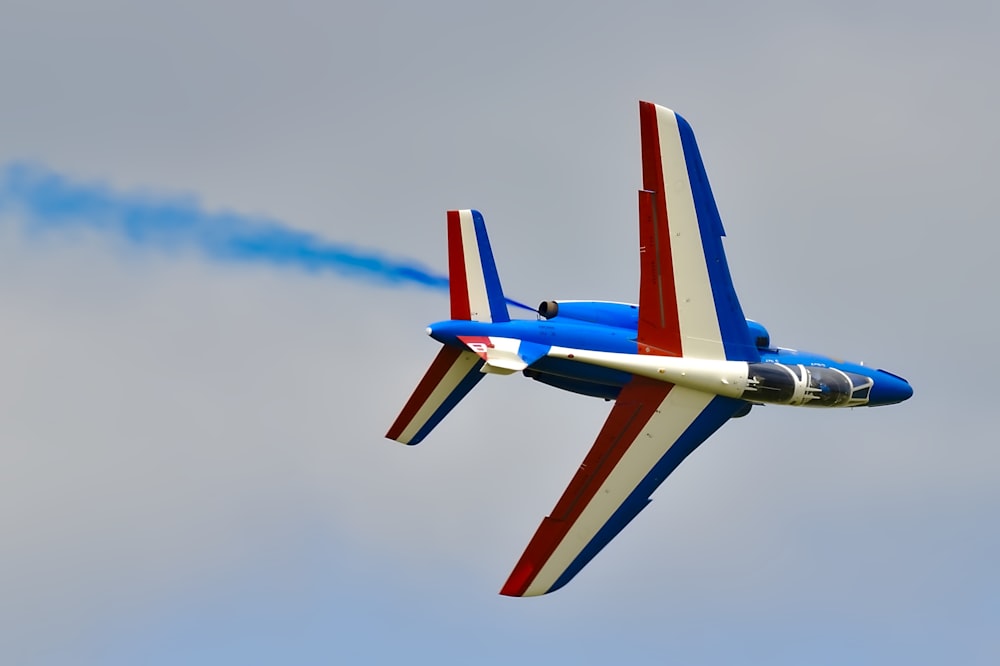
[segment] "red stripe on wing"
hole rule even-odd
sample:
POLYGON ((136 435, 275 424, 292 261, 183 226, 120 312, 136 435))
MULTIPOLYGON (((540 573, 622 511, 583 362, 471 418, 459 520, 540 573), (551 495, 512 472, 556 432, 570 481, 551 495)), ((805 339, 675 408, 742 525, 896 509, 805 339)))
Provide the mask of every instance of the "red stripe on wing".
POLYGON ((463 352, 461 349, 446 346, 441 349, 429 368, 385 436, 390 439, 397 440, 419 411, 463 352))
POLYGON ((522 596, 598 491, 666 397, 673 385, 635 376, 622 390, 597 439, 549 517, 544 519, 502 589, 501 594, 509 596, 522 596))
POLYGON ((639 193, 640 280, 638 338, 640 354, 682 355, 681 341, 671 249, 669 223, 666 206, 666 191, 655 104, 640 101, 640 119, 643 179, 643 191, 639 193))

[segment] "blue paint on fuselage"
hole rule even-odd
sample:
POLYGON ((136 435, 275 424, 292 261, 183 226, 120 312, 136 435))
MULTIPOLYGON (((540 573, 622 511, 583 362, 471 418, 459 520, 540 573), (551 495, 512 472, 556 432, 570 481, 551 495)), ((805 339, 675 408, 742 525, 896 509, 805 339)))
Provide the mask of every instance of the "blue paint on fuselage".
POLYGON ((638 306, 634 304, 599 301, 557 301, 555 314, 549 315, 543 315, 548 319, 558 317, 560 321, 571 320, 629 329, 635 331, 638 326, 638 306))
MULTIPOLYGON (((592 397, 597 397, 606 400, 616 400, 622 389, 623 384, 612 385, 591 381, 587 381, 557 373, 550 373, 532 366, 524 371, 525 376, 537 381, 562 390, 592 397)), ((578 368, 584 364, 574 364, 578 368)), ((626 373, 622 373, 628 378, 631 377, 626 373)))
POLYGON ((592 396, 606 398, 611 394, 616 397, 619 390, 633 378, 630 373, 595 365, 577 362, 567 359, 545 357, 535 362, 525 374, 530 377, 565 390, 592 396))
POLYGON ((525 370, 526 376, 559 389, 608 400, 615 399, 621 388, 632 378, 629 373, 575 361, 543 356, 551 346, 555 346, 632 354, 637 353, 636 330, 569 319, 556 322, 549 320, 519 320, 497 323, 451 320, 434 323, 429 328, 431 337, 444 344, 465 348, 459 337, 502 337, 522 340, 519 352, 530 368, 525 370))
POLYGON ((883 370, 806 351, 783 348, 761 350, 761 362, 778 363, 789 365, 802 365, 808 367, 827 367, 871 378, 873 385, 869 394, 867 406, 877 406, 895 404, 906 400, 914 394, 912 388, 905 379, 883 370))
POLYGON ((459 337, 489 336, 511 338, 527 341, 535 344, 621 353, 637 353, 636 331, 627 329, 575 321, 569 322, 558 322, 547 320, 513 320, 508 322, 496 323, 456 320, 436 322, 429 327, 431 337, 444 344, 465 348, 459 337))
MULTIPOLYGON (((434 323, 429 328, 430 337, 444 344, 466 349, 459 337, 500 337, 517 339, 539 346, 551 346, 630 354, 637 354, 636 330, 569 319, 565 320, 514 320, 496 323, 461 320, 450 320, 434 323)), ((759 350, 761 362, 796 366, 837 368, 842 371, 871 378, 873 382, 867 406, 895 404, 912 397, 912 389, 906 380, 886 371, 810 352, 783 348, 765 348, 759 350)), ((628 373, 570 360, 538 357, 540 349, 534 348, 532 356, 539 359, 533 362, 527 375, 563 390, 606 398, 631 379, 628 373)))
POLYGON ((825 367, 830 367, 866 376, 873 376, 874 369, 858 364, 833 358, 823 355, 806 351, 783 348, 761 349, 761 362, 774 363, 780 363, 788 365, 797 365, 825 367))
POLYGON ((913 394, 913 390, 910 384, 903 378, 881 369, 876 369, 877 375, 870 393, 869 404, 873 406, 895 404, 909 399, 913 394))

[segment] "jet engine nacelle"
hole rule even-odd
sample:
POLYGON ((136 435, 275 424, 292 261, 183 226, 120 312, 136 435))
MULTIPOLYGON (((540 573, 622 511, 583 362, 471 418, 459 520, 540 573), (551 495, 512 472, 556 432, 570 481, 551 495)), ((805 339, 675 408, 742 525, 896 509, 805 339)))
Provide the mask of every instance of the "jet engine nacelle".
POLYGON ((766 328, 758 322, 748 319, 746 321, 751 338, 758 349, 766 349, 770 348, 770 335, 766 328))
POLYGON ((592 301, 546 301, 539 304, 538 311, 541 316, 547 319, 556 317, 615 327, 636 329, 638 324, 638 306, 631 304, 614 302, 592 301))
POLYGON ((538 307, 538 312, 543 318, 550 319, 556 317, 559 312, 559 304, 555 301, 543 301, 538 307))

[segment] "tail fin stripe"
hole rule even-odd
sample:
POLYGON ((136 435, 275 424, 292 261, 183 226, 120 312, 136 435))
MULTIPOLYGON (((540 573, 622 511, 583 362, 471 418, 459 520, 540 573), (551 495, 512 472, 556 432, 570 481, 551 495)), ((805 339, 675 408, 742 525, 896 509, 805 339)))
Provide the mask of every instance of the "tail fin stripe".
POLYGON ((478 211, 473 210, 472 213, 477 243, 479 249, 480 261, 484 282, 484 287, 489 306, 491 321, 496 322, 510 321, 506 303, 502 290, 495 261, 487 234, 484 219, 478 211))
POLYGON ((465 210, 460 212, 461 220, 462 249, 464 258, 469 307, 471 312, 471 319, 475 321, 490 322, 491 318, 482 256, 483 249, 479 242, 473 211, 465 210))
POLYGON ((448 211, 449 266, 452 319, 488 322, 503 322, 510 320, 482 215, 476 210, 448 211))

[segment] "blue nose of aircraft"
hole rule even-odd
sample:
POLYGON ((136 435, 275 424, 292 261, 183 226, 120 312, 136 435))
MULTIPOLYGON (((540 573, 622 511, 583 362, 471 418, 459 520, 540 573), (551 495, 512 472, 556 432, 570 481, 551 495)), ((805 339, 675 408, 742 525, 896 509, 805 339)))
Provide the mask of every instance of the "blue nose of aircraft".
POLYGON ((885 405, 898 403, 906 400, 912 396, 913 390, 909 383, 901 377, 880 369, 876 375, 869 396, 869 405, 885 405))

